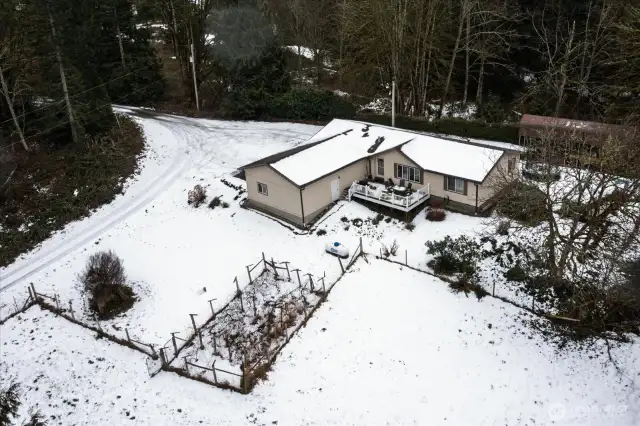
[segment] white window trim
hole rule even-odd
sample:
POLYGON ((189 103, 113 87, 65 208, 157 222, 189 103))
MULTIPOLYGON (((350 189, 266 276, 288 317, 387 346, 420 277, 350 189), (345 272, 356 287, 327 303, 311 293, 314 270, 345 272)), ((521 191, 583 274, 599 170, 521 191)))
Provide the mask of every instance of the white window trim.
POLYGON ((400 179, 405 179, 406 181, 421 184, 420 177, 421 179, 421 171, 419 168, 398 163, 394 172, 395 178, 400 179), (417 180, 409 178, 410 174, 409 169, 414 169, 414 178, 417 174, 418 178, 417 180), (397 173, 400 168, 402 171, 400 177, 397 173), (405 168, 407 172, 406 177, 404 177, 405 168))
POLYGON ((456 177, 450 176, 446 176, 446 181, 445 190, 449 192, 452 192, 463 195, 464 193, 465 181, 462 179, 456 177), (454 179, 454 189, 449 188, 449 179, 454 179), (457 190, 458 182, 461 182, 462 187, 460 191, 457 190))
POLYGON ((258 193, 262 195, 268 196, 268 185, 260 182, 257 182, 258 193), (262 187, 265 190, 261 190, 262 187))
POLYGON ((380 158, 378 158, 376 162, 377 170, 377 175, 380 176, 384 176, 384 175, 385 170, 384 159, 380 158), (381 169, 380 162, 382 162, 382 167, 381 169), (382 169, 382 173, 380 172, 382 169))

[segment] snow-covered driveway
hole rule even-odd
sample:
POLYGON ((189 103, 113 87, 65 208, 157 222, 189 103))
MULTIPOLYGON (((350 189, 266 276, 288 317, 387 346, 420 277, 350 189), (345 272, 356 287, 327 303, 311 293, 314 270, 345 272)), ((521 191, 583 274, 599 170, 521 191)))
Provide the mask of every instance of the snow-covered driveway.
POLYGON ((155 328, 157 321, 148 314, 154 311, 163 323, 148 340, 167 339, 167 331, 179 331, 187 313, 203 313, 202 320, 208 309, 207 300, 215 298, 221 302, 233 292, 232 279, 237 275, 246 276, 245 266, 258 260, 262 250, 277 258, 280 253, 271 246, 280 240, 279 248, 288 247, 278 260, 296 261, 287 255, 291 250, 289 237, 293 235, 274 222, 238 208, 233 190, 221 184, 219 178, 227 175, 239 166, 300 143, 318 130, 316 126, 286 123, 231 122, 180 117, 133 108, 119 107, 120 111, 130 114, 143 125, 148 147, 139 174, 127 182, 125 193, 84 220, 70 224, 36 249, 0 271, 0 317, 5 317, 13 307, 14 298, 19 302, 26 297, 26 286, 33 281, 38 290, 49 294, 58 293, 65 307, 72 299, 77 309, 84 303, 74 282, 89 254, 101 249, 112 249, 123 258, 129 277, 134 283, 141 302, 123 325, 135 329, 138 324, 137 338, 143 338, 146 330, 155 328), (204 206, 197 210, 188 207, 186 191, 196 184, 209 185, 209 199, 218 194, 233 205, 229 209, 213 211, 204 206), (267 226, 259 225, 254 233, 249 225, 252 220, 268 222, 267 226), (226 283, 219 293, 215 291, 220 281, 226 283), (206 287, 210 291, 202 296, 197 293, 206 287), (140 324, 138 318, 149 319, 145 325, 140 324), (176 310, 173 317, 167 311, 176 310), (180 322, 174 320, 179 314, 180 322))

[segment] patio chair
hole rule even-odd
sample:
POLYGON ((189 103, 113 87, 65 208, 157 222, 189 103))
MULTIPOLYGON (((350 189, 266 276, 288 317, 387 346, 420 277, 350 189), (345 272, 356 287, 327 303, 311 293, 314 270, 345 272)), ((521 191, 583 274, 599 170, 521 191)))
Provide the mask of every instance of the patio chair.
POLYGON ((407 191, 405 191, 409 194, 411 194, 412 190, 412 184, 410 181, 407 186, 407 191))
POLYGON ((396 185, 395 184, 391 178, 389 178, 387 182, 389 183, 386 185, 391 187, 396 185))
POLYGON ((400 181, 399 186, 404 187, 405 185, 405 179, 400 179, 400 181))

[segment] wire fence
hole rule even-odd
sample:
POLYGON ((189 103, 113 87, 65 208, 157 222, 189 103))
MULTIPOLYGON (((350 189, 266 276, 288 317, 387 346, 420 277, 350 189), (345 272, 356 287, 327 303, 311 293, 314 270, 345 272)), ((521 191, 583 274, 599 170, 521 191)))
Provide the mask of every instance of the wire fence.
POLYGON ((258 381, 263 378, 282 350, 292 338, 309 320, 325 300, 334 286, 363 254, 362 240, 345 267, 340 259, 341 273, 338 279, 331 283, 326 283, 326 275, 316 276, 291 267, 289 261, 277 262, 263 253, 261 259, 255 264, 246 266, 249 283, 241 288, 236 277, 236 292, 229 302, 216 312, 212 309, 212 316, 198 327, 192 317, 193 332, 184 339, 174 332, 160 351, 159 364, 149 371, 152 376, 163 370, 215 386, 248 394, 258 381))

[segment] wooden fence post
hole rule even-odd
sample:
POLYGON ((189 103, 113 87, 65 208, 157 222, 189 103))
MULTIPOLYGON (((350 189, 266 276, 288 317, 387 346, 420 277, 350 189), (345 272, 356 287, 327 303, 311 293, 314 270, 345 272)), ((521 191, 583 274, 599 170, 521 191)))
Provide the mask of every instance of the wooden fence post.
POLYGON ((241 292, 237 293, 237 294, 240 304, 242 312, 245 312, 243 301, 242 295, 243 293, 241 292))
POLYGON ((496 284, 494 279, 493 285, 492 296, 496 297, 495 296, 495 288, 496 284))
POLYGON ((125 332, 127 339, 128 342, 131 343, 131 341, 129 333, 127 328, 125 328, 125 332))
POLYGON ((69 307, 70 313, 72 318, 75 319, 75 317, 72 304, 72 300, 69 300, 69 307))
POLYGON ((189 372, 187 357, 188 356, 184 356, 183 358, 185 363, 185 371, 187 375, 190 375, 189 372))
POLYGON ((363 252, 363 248, 362 237, 360 237, 359 242, 360 254, 364 253, 363 252))
POLYGON ((314 285, 312 277, 312 274, 309 273, 305 275, 308 276, 310 281, 310 287, 312 293, 314 290, 314 285))
MULTIPOLYGON (((218 299, 215 298, 208 301, 209 302, 212 314, 212 318, 215 318, 215 313, 212 302, 218 299)), ((237 282, 237 278, 236 276, 236 280, 237 282)))
POLYGON ((272 256, 271 260, 272 262, 272 266, 274 270, 274 274, 276 279, 278 278, 278 274, 275 262, 272 256))
POLYGON ((265 271, 267 268, 267 263, 266 261, 264 252, 262 252, 262 258, 263 264, 265 271))
POLYGON ((35 289, 35 287, 33 283, 30 284, 31 286, 34 298, 34 301, 37 302, 38 300, 37 293, 35 289))
POLYGON ((176 357, 178 354, 178 350, 177 343, 176 339, 175 334, 177 334, 177 332, 173 332, 171 333, 173 346, 174 348, 174 353, 176 357))
POLYGON ((32 294, 32 291, 30 286, 27 287, 29 295, 29 299, 35 300, 35 298, 32 294))
POLYGON ((214 378, 214 383, 217 384, 218 384, 217 379, 216 369, 215 366, 216 360, 214 360, 212 366, 212 370, 214 378))
POLYGON ((345 272, 345 270, 340 257, 337 257, 338 260, 341 268, 342 274, 346 273, 345 272))
POLYGON ((299 272, 301 271, 298 269, 293 270, 295 271, 298 279, 299 284, 299 288, 303 287, 302 286, 299 272))
MULTIPOLYGON (((215 333, 214 332, 212 336, 213 338, 213 343, 214 355, 216 355, 218 354, 217 347, 217 337, 215 333)), ((214 362, 214 368, 215 366, 215 360, 214 362)), ((215 376, 215 373, 214 374, 215 376)))
POLYGON ((165 354, 164 349, 165 348, 160 348, 159 351, 161 362, 162 366, 166 366, 167 363, 165 354))
POLYGON ((289 268, 289 262, 286 261, 282 263, 286 264, 285 265, 288 277, 289 282, 291 279, 289 268))
POLYGON ((408 266, 408 250, 405 250, 405 266, 408 266))
POLYGON ((230 363, 232 359, 232 355, 231 346, 228 346, 228 359, 230 363))
MULTIPOLYGON (((237 292, 237 293, 241 293, 238 282, 237 277, 237 275, 234 279, 234 282, 236 286, 237 292)), ((250 274, 249 275, 250 277, 250 274)))
MULTIPOLYGON (((250 267, 250 265, 246 266, 246 267, 249 279, 249 284, 253 283, 252 282, 250 267)), ((237 276, 236 278, 236 283, 237 281, 237 276)))

